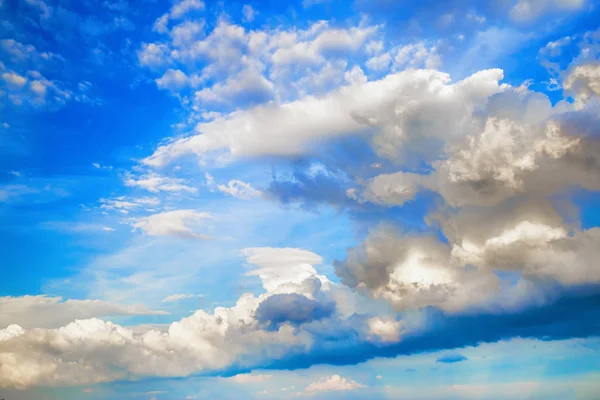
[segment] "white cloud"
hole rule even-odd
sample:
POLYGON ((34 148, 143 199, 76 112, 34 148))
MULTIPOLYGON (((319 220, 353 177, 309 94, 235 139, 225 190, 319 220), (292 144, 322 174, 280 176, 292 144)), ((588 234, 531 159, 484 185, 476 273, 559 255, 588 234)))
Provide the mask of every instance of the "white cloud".
POLYGON ((248 4, 244 4, 246 5, 243 5, 242 12, 244 21, 248 22, 252 22, 256 17, 257 14, 258 16, 258 11, 254 10, 252 6, 248 4))
POLYGON ((4 81, 8 83, 17 87, 23 87, 27 82, 27 78, 18 74, 13 71, 9 71, 11 72, 6 72, 2 74, 2 77, 4 81))
POLYGON ((234 376, 226 379, 230 381, 241 384, 254 383, 261 383, 272 379, 274 375, 264 374, 239 374, 234 376))
POLYGON ((401 321, 397 321, 393 319, 385 318, 375 317, 368 320, 367 325, 368 323, 369 334, 373 336, 375 340, 385 343, 393 343, 399 341, 403 325, 401 321))
POLYGON ((308 336, 287 325, 275 330, 268 331, 261 329, 252 316, 257 306, 256 298, 244 294, 233 308, 216 308, 213 315, 200 310, 189 317, 171 324, 166 332, 152 330, 140 333, 118 325, 96 319, 78 320, 58 329, 38 329, 26 330, 16 324, 0 331, 0 387, 26 388, 32 386, 82 385, 121 379, 131 376, 184 376, 196 371, 221 369, 235 362, 251 364, 264 358, 281 357, 291 349, 304 350, 311 344, 308 336))
POLYGON ((37 52, 34 46, 29 44, 27 45, 14 40, 15 39, 4 39, 0 41, 0 46, 4 52, 8 53, 14 61, 22 61, 26 59, 37 52))
POLYGON ((161 33, 165 33, 168 31, 169 15, 170 14, 164 14, 156 20, 153 26, 153 30, 158 32, 161 33))
POLYGON ((248 248, 241 251, 246 257, 246 262, 259 267, 247 273, 250 276, 258 276, 261 280, 264 288, 269 292, 274 292, 291 284, 297 285, 302 283, 305 279, 317 276, 317 272, 313 266, 322 264, 322 258, 318 255, 312 252, 306 250, 294 248, 272 248, 265 247, 261 248, 248 248))
POLYGON ((129 173, 125 175, 124 180, 125 186, 141 188, 153 193, 164 192, 184 192, 193 193, 197 192, 197 188, 192 187, 184 184, 185 180, 178 178, 173 178, 160 175, 154 172, 150 172, 137 176, 129 173))
POLYGON ((260 196, 262 192, 254 188, 248 183, 244 182, 240 180, 231 180, 226 184, 217 184, 214 179, 209 173, 205 173, 206 183, 207 187, 212 191, 217 190, 225 194, 241 199, 251 199, 260 196))
POLYGON ((170 12, 170 16, 173 18, 180 18, 189 12, 193 10, 204 10, 205 6, 204 2, 200 0, 181 0, 173 5, 170 12))
POLYGON ((405 68, 417 68, 421 67, 428 68, 439 68, 441 64, 441 58, 437 52, 437 46, 429 46, 424 42, 418 42, 416 43, 403 46, 398 49, 394 58, 394 67, 402 69, 405 68))
MULTIPOLYGON (((385 227, 381 227, 371 233, 364 243, 349 250, 346 259, 335 264, 337 274, 345 285, 369 292, 372 297, 384 299, 400 310, 433 306, 449 312, 459 312, 474 307, 483 307, 491 302, 498 289, 498 278, 489 271, 469 270, 453 263, 450 254, 450 247, 428 236, 415 236, 403 235, 392 229, 385 227)), ((378 332, 388 339, 393 328, 397 326, 392 323, 385 324, 373 320, 371 327, 375 330, 373 334, 378 332)))
MULTIPOLYGON (((204 2, 200 0, 180 0, 175 2, 169 11, 170 12, 164 14, 155 21, 153 25, 153 30, 160 33, 164 33, 168 32, 169 20, 177 20, 182 18, 187 14, 194 11, 200 11, 204 10, 205 6, 204 2)), ((195 31, 195 27, 202 27, 204 24, 187 21, 183 23, 188 25, 186 29, 185 25, 180 25, 180 34, 185 36, 184 29, 195 31)), ((151 64, 139 62, 143 65, 149 65, 151 64)), ((195 34, 200 32, 194 32, 195 34)), ((179 36, 177 33, 175 36, 179 36)))
POLYGON ((339 392, 354 391, 360 389, 367 387, 366 386, 350 379, 348 379, 336 374, 328 377, 325 377, 318 381, 312 383, 308 386, 305 389, 301 394, 310 396, 325 392, 339 392))
POLYGON ((392 56, 388 53, 382 53, 384 54, 377 55, 369 59, 365 64, 368 69, 376 71, 387 71, 392 60, 392 56))
POLYGON ((274 93, 273 83, 266 78, 258 71, 254 69, 248 69, 237 75, 229 77, 223 82, 217 82, 212 86, 204 88, 194 93, 196 103, 202 105, 213 103, 222 103, 246 101, 250 103, 257 102, 261 103, 273 97, 274 93))
POLYGON ((129 198, 122 196, 110 199, 100 199, 100 208, 106 210, 117 210, 123 213, 126 213, 132 210, 137 209, 151 209, 159 205, 160 203, 159 199, 150 197, 133 198, 129 198))
POLYGON ((168 47, 163 44, 149 43, 143 43, 141 49, 137 53, 139 63, 143 66, 147 66, 155 68, 162 66, 169 63, 168 55, 168 47))
POLYGON ((176 47, 187 47, 192 45, 196 39, 201 38, 204 34, 204 22, 186 21, 172 28, 170 35, 172 40, 172 44, 176 47))
POLYGON ((173 302, 177 302, 183 300, 193 298, 197 298, 202 297, 201 295, 185 294, 173 294, 166 297, 161 301, 164 303, 173 302))
POLYGON ((277 65, 302 64, 311 64, 323 62, 326 55, 333 52, 342 52, 355 51, 359 49, 367 39, 377 31, 377 27, 354 27, 347 30, 341 29, 328 28, 321 31, 314 39, 297 42, 290 46, 277 48, 272 56, 272 62, 277 65))
POLYGON ((126 315, 158 315, 169 314, 163 311, 154 311, 140 305, 122 305, 100 300, 80 300, 70 299, 64 300, 60 297, 53 297, 44 295, 28 296, 17 297, 0 297, 0 307, 3 311, 0 315, 0 328, 4 328, 9 325, 16 324, 25 328, 53 328, 61 326, 74 320, 87 318, 126 315))
MULTIPOLYGON (((285 155, 304 154, 317 141, 339 136, 364 132, 375 127, 380 129, 374 139, 377 151, 397 157, 397 148, 410 138, 398 131, 398 125, 402 123, 409 124, 411 119, 426 118, 425 111, 442 103, 452 113, 469 111, 490 95, 501 90, 497 80, 502 79, 502 70, 483 71, 453 85, 448 85, 449 75, 433 70, 408 70, 403 72, 390 75, 379 81, 372 81, 341 88, 319 98, 308 96, 299 100, 279 105, 265 105, 242 111, 236 111, 225 117, 198 124, 197 135, 178 140, 160 147, 150 156, 142 161, 148 165, 163 166, 176 159, 187 154, 196 154, 199 158, 211 152, 227 150, 233 156, 285 155), (415 106, 403 113, 389 113, 389 109, 395 107, 397 103, 405 103, 408 97, 413 97, 415 106), (423 116, 411 110, 422 104, 423 116)), ((423 134, 433 135, 464 134, 466 126, 460 124, 463 120, 455 121, 456 126, 449 126, 445 119, 431 121, 430 126, 424 126, 423 134)))
MULTIPOLYGON (((88 97, 86 93, 87 87, 81 87, 78 85, 73 85, 73 89, 69 89, 66 83, 60 81, 47 79, 42 73, 36 70, 26 68, 28 64, 24 63, 20 71, 14 71, 10 70, 2 73, 0 76, 2 80, 6 82, 4 86, 4 93, 13 104, 18 105, 29 105, 38 108, 46 108, 52 110, 62 106, 70 101, 89 103, 94 103, 99 100, 88 97)), ((44 53, 38 54, 36 51, 35 55, 41 57, 44 53)), ((0 69, 4 69, 3 64, 0 64, 0 69)))
POLYGON ((156 79, 156 83, 159 88, 164 89, 170 90, 176 92, 180 90, 186 86, 188 82, 188 78, 182 71, 178 70, 168 69, 161 78, 156 79))
MULTIPOLYGON (((236 101, 262 103, 273 100, 294 98, 312 89, 308 84, 321 88, 318 92, 335 87, 344 77, 345 70, 338 67, 347 65, 347 58, 352 54, 362 53, 363 44, 378 32, 379 26, 362 25, 346 28, 329 27, 327 22, 319 21, 304 30, 275 28, 248 31, 242 26, 228 22, 226 18, 220 18, 212 30, 204 33, 204 21, 187 20, 169 29, 169 15, 165 14, 155 22, 154 30, 164 33, 169 32, 169 37, 160 42, 143 44, 138 54, 140 64, 157 70, 169 64, 187 75, 192 83, 190 91, 178 98, 194 118, 213 102, 225 103, 232 109, 236 108, 236 101), (205 82, 214 82, 211 87, 204 86, 200 92, 192 89, 205 82), (199 99, 190 107, 190 100, 194 98, 199 99), (334 73, 335 81, 329 81, 334 73)), ((256 16, 257 12, 247 5, 243 9, 246 21, 256 16)))
POLYGON ((187 210, 177 210, 167 211, 145 217, 141 217, 133 220, 131 224, 135 230, 139 230, 148 235, 155 236, 177 236, 186 238, 205 239, 212 239, 209 235, 197 233, 193 228, 204 225, 205 221, 212 218, 210 214, 193 210, 187 210))
POLYGON ((586 0, 518 0, 514 6, 510 10, 510 15, 512 19, 518 22, 528 22, 534 20, 543 15, 550 12, 572 12, 581 10, 586 3, 586 0))
POLYGON ((577 106, 581 107, 590 100, 594 96, 600 96, 600 63, 587 63, 585 64, 575 66, 568 74, 563 85, 564 89, 573 92, 575 95, 577 106))
POLYGON ((350 71, 346 71, 344 74, 344 78, 347 83, 351 85, 362 84, 366 83, 368 80, 364 73, 364 71, 358 66, 354 66, 350 71))

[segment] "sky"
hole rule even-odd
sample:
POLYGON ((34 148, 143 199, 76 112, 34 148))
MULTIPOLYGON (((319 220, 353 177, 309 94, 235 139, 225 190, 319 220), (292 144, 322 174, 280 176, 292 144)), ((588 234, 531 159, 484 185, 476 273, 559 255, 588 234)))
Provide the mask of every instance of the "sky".
POLYGON ((211 1, 207 0, 0 0, 0 398, 9 400, 100 399, 180 400, 199 399, 491 399, 598 400, 600 391, 600 4, 595 0, 400 0, 211 1))

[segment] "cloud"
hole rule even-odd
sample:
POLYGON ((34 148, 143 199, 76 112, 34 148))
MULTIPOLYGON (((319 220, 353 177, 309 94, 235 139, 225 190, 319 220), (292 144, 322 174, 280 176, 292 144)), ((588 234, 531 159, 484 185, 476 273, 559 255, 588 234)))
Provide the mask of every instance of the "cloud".
POLYGON ((271 380, 273 377, 273 375, 267 374, 239 374, 234 376, 226 379, 236 383, 242 384, 253 383, 260 383, 271 380))
POLYGON ((132 210, 143 209, 147 210, 151 210, 160 204, 160 199, 150 197, 128 198, 124 196, 120 196, 115 198, 110 199, 106 199, 102 198, 99 200, 101 204, 100 208, 104 210, 117 210, 125 214, 132 210))
POLYGON ((250 184, 237 179, 231 180, 226 184, 217 184, 214 179, 210 174, 206 173, 205 172, 206 184, 211 191, 217 190, 222 193, 241 199, 250 199, 258 197, 262 194, 262 192, 252 187, 250 184))
POLYGON ((0 186, 0 202, 8 202, 18 200, 25 196, 39 193, 40 190, 25 185, 19 184, 12 184, 0 186))
POLYGON ((34 46, 30 44, 24 44, 17 41, 13 39, 4 39, 0 41, 0 46, 4 52, 8 53, 15 61, 21 61, 25 60, 31 56, 29 55, 35 54, 36 50, 34 46))
POLYGON ((11 85, 18 87, 23 87, 27 82, 27 78, 22 76, 12 71, 1 74, 4 81, 11 85))
POLYGON ((366 386, 350 379, 348 379, 336 374, 328 377, 325 377, 318 381, 312 383, 303 390, 302 394, 310 396, 325 392, 344 392, 358 390, 366 387, 366 386))
POLYGON ((437 358, 436 362, 441 363, 445 363, 450 364, 465 361, 468 359, 466 357, 460 354, 456 353, 449 353, 437 358))
MULTIPOLYGON (((311 144, 335 137, 367 132, 375 127, 380 133, 373 138, 375 148, 381 155, 392 157, 397 156, 399 149, 404 144, 392 128, 426 119, 425 111, 441 106, 448 108, 447 114, 472 111, 477 103, 500 90, 498 80, 502 78, 502 72, 497 70, 480 72, 454 85, 448 85, 449 75, 432 70, 409 70, 390 75, 381 80, 352 85, 339 89, 319 98, 309 96, 286 104, 259 106, 246 111, 237 111, 226 117, 198 124, 197 135, 175 141, 160 147, 150 156, 143 160, 145 164, 157 167, 163 166, 186 154, 194 154, 200 157, 212 152, 224 150, 234 156, 295 155, 308 153, 311 144), (403 99, 414 96, 414 102, 410 109, 396 117, 397 113, 388 114, 387 110, 403 99)), ((454 122, 455 126, 447 126, 451 119, 439 118, 424 126, 422 132, 415 132, 415 136, 421 133, 428 136, 465 134, 464 129, 474 129, 469 126, 463 126, 460 120, 454 122)))
MULTIPOLYGON (((188 19, 172 27, 169 26, 170 17, 168 13, 157 19, 154 25, 154 30, 169 35, 153 43, 143 43, 137 54, 140 65, 149 67, 157 75, 155 79, 160 88, 167 84, 162 77, 167 66, 187 76, 188 88, 178 87, 176 95, 189 115, 188 122, 202 120, 201 115, 219 104, 226 110, 234 110, 244 106, 295 98, 306 93, 310 89, 317 93, 323 93, 337 86, 353 66, 346 60, 353 54, 361 54, 364 42, 378 33, 380 27, 361 24, 349 27, 330 27, 327 21, 316 22, 304 29, 278 27, 274 29, 266 27, 249 31, 242 26, 232 23, 226 18, 219 18, 214 25, 205 26, 203 21, 188 19)), ((242 8, 244 22, 248 22, 258 14, 249 4, 242 8)))
POLYGON ((161 33, 167 33, 170 20, 177 20, 183 18, 187 14, 194 12, 203 11, 205 8, 205 3, 201 0, 179 0, 174 3, 169 12, 164 14, 155 21, 153 27, 154 31, 161 33))
MULTIPOLYGON (((416 232, 372 225, 363 242, 347 250, 345 257, 333 263, 340 282, 320 274, 317 268, 331 268, 318 253, 298 248, 253 247, 242 250, 248 270, 245 280, 262 283, 264 293, 242 295, 234 307, 217 307, 213 313, 200 310, 162 330, 126 327, 92 318, 122 306, 120 313, 151 312, 109 303, 70 303, 46 297, 48 318, 64 309, 65 318, 38 329, 23 322, 0 330, 0 386, 68 385, 157 376, 182 376, 197 373, 228 375, 257 368, 301 368, 320 363, 353 364, 370 358, 452 348, 514 336, 560 338, 596 333, 600 229, 587 227, 574 214, 568 199, 574 190, 600 191, 597 125, 597 64, 589 62, 576 64, 565 73, 564 89, 575 96, 575 105, 551 102, 546 95, 501 83, 503 72, 497 69, 479 71, 457 82, 436 68, 441 66, 444 42, 418 41, 390 48, 379 41, 382 27, 366 25, 367 18, 352 28, 321 21, 303 28, 247 29, 222 18, 209 24, 185 17, 205 7, 199 0, 177 1, 155 24, 157 42, 141 44, 137 56, 158 87, 170 91, 182 102, 184 125, 197 125, 193 135, 164 142, 142 163, 157 169, 188 155, 221 160, 274 156, 297 159, 291 178, 275 179, 266 192, 282 200, 351 205, 360 218, 396 217, 399 209, 421 195, 431 210, 416 232), (341 158, 339 149, 356 139, 362 147, 350 165, 341 158)), ((183 194, 199 192, 188 181, 138 166, 122 177, 126 187, 155 193, 160 199, 123 196, 100 199, 101 210, 145 210, 153 213, 129 219, 133 229, 151 237, 135 250, 152 259, 157 254, 147 250, 162 243, 178 250, 176 237, 208 239, 203 230, 212 214, 201 212, 175 201, 183 194)), ((13 103, 67 98, 73 94, 39 72, 7 71, 13 103)), ((492 28, 477 33, 465 60, 484 63, 497 60, 508 44, 531 37, 516 30, 492 28)), ((160 271, 143 270, 128 274, 102 271, 97 275, 118 276, 126 288, 146 286, 154 295, 172 279, 184 279, 167 268, 180 262, 159 256, 160 271)), ((207 174, 207 188, 238 198, 256 198, 263 194, 249 183, 229 178, 220 184, 207 174)), ((360 383, 335 375, 310 384, 303 394, 360 389, 360 383)), ((579 2, 516 2, 529 21, 547 11, 579 7, 579 2)), ((2 186, 0 201, 27 193, 26 186, 2 186)), ((155 298, 168 302, 194 297, 171 289, 155 298)), ((244 374, 229 379, 241 383, 259 382, 261 375, 244 374)), ((31 49, 9 42, 9 54, 18 58, 31 49)), ((109 277, 105 289, 108 297, 118 291, 109 277)), ((461 354, 440 356, 439 362, 459 361, 461 354)), ((121 253, 113 257, 135 265, 137 259, 121 253)), ((243 8, 246 21, 254 14, 243 8)), ((547 53, 559 54, 554 46, 547 53)))
POLYGON ((126 378, 128 373, 140 376, 183 376, 199 370, 220 369, 234 362, 253 363, 261 357, 281 357, 294 347, 303 348, 309 344, 306 334, 296 333, 292 327, 286 325, 274 331, 265 331, 252 319, 252 311, 256 306, 256 300, 250 295, 244 295, 233 308, 217 308, 214 315, 199 310, 189 317, 173 323, 165 333, 154 330, 141 334, 115 324, 96 319, 78 320, 58 329, 25 330, 16 324, 0 331, 0 358, 1 362, 0 387, 13 387, 22 388, 34 385, 80 385, 126 378))
POLYGON ((582 9, 586 5, 586 0, 518 0, 514 6, 510 10, 510 16, 514 21, 521 22, 528 22, 536 19, 545 14, 552 12, 574 12, 582 9))
POLYGON ((204 2, 200 0, 181 0, 173 5, 170 12, 170 16, 173 18, 181 18, 187 13, 193 10, 203 10, 205 6, 204 2))
POLYGON ((195 98, 198 104, 205 105, 213 103, 226 103, 247 104, 262 103, 273 98, 274 94, 274 88, 272 83, 261 74, 258 70, 253 69, 249 69, 230 77, 222 83, 218 82, 211 86, 195 92, 195 98))
POLYGON ((165 192, 184 192, 193 193, 197 192, 197 188, 186 185, 184 180, 179 178, 173 178, 160 175, 155 172, 150 172, 137 176, 129 173, 125 175, 124 180, 125 186, 142 188, 152 193, 165 192))
POLYGON ((300 294, 292 293, 288 294, 275 294, 262 301, 256 311, 256 317, 259 321, 276 326, 282 323, 300 324, 328 317, 333 313, 335 307, 335 303, 327 303, 308 298, 300 294))
POLYGON ((208 219, 213 218, 210 214, 193 210, 182 209, 162 212, 145 217, 135 218, 131 224, 135 230, 139 230, 148 235, 155 236, 173 236, 187 238, 192 238, 206 240, 211 239, 211 236, 194 232, 193 228, 198 226, 208 219))
POLYGON ((61 326, 75 320, 95 317, 129 315, 164 315, 169 313, 162 311, 151 310, 141 305, 122 305, 100 300, 83 300, 69 299, 65 300, 61 297, 53 297, 44 295, 28 296, 17 297, 0 297, 0 305, 3 311, 0 317, 0 327, 4 328, 10 325, 15 324, 25 328, 53 328, 61 326))
POLYGON ((185 294, 171 294, 163 299, 162 302, 165 303, 172 302, 176 302, 187 299, 194 298, 198 298, 202 297, 201 295, 185 294))
POLYGON ((465 269, 459 265, 454 265, 450 257, 450 248, 432 237, 404 235, 388 227, 382 227, 371 233, 362 245, 348 250, 347 259, 334 262, 336 272, 344 284, 360 290, 367 290, 373 297, 385 299, 400 309, 434 306, 451 312, 455 312, 484 304, 498 291, 498 278, 490 272, 465 269))
MULTIPOLYGON (((37 70, 27 68, 27 65, 22 65, 19 71, 10 70, 3 72, 0 76, 5 83, 3 93, 8 94, 7 98, 14 106, 29 105, 38 108, 45 107, 52 110, 56 109, 71 101, 86 103, 97 104, 100 100, 90 98, 87 92, 90 85, 73 84, 70 89, 64 82, 49 79, 37 70)), ((3 64, 0 64, 0 70, 5 69, 3 64)))
POLYGON ((300 284, 306 279, 316 276, 317 272, 312 266, 322 264, 322 258, 318 255, 307 250, 291 248, 266 248, 248 248, 241 251, 246 257, 247 262, 258 267, 246 274, 250 276, 258 276, 261 280, 264 288, 271 293, 290 284, 300 284))
POLYGON ((258 14, 258 13, 252 6, 248 4, 244 4, 242 10, 243 18, 245 22, 251 22, 255 19, 258 14))
POLYGON ((167 57, 168 51, 168 47, 163 44, 151 43, 143 43, 141 49, 137 51, 138 60, 141 66, 147 66, 155 68, 170 63, 167 57))
MULTIPOLYGON (((137 377, 160 376, 184 376, 194 373, 234 370, 238 373, 248 368, 294 369, 320 363, 352 364, 376 357, 391 357, 395 355, 476 345, 484 341, 491 342, 511 336, 543 337, 547 340, 585 336, 594 332, 595 326, 597 294, 576 294, 549 305, 536 307, 518 313, 492 314, 447 315, 432 310, 420 315, 425 319, 416 324, 406 319, 402 340, 394 343, 371 340, 364 328, 366 320, 359 314, 346 319, 338 315, 295 326, 285 323, 274 329, 259 322, 255 316, 260 305, 276 293, 267 292, 258 297, 248 294, 242 295, 234 306, 229 308, 217 307, 212 314, 199 310, 189 317, 173 323, 165 330, 136 330, 96 319, 78 320, 57 329, 24 329, 16 324, 0 330, 0 387, 27 387, 43 385, 81 385, 137 377)), ((317 382, 302 394, 315 394, 323 390, 340 391, 359 389, 360 384, 345 378, 328 378, 317 382)), ((306 291, 302 283, 295 288, 300 292, 306 291)), ((329 294, 333 287, 324 291, 329 294)))
POLYGON ((162 77, 158 79, 156 79, 156 83, 159 88, 164 89, 170 90, 175 92, 184 87, 187 83, 187 77, 182 71, 178 70, 168 69, 162 77))
POLYGON ((204 35, 204 22, 186 21, 173 27, 170 33, 173 45, 179 48, 189 46, 193 43, 195 39, 204 35))
POLYGON ((600 63, 585 63, 587 64, 576 65, 568 74, 563 85, 564 89, 574 93, 576 99, 576 103, 580 108, 594 96, 600 96, 600 63))
POLYGON ((387 343, 391 343, 399 341, 401 333, 403 326, 402 322, 387 318, 375 317, 368 320, 368 324, 369 334, 374 336, 374 337, 382 342, 387 343))

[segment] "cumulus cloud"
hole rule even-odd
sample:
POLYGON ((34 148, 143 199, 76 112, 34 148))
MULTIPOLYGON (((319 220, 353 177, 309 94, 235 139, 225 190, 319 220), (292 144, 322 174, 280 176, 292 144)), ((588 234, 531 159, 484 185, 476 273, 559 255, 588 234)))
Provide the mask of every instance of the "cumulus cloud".
POLYGON ((187 238, 204 239, 202 240, 212 239, 209 235, 197 233, 194 228, 202 226, 205 221, 212 218, 210 214, 193 210, 182 209, 162 212, 145 217, 141 217, 133 220, 131 224, 134 230, 139 230, 148 235, 155 236, 173 236, 187 238))
POLYGON ((97 319, 78 320, 58 329, 41 329, 25 330, 16 324, 0 331, 0 387, 13 387, 22 388, 34 385, 80 385, 125 378, 129 373, 140 376, 181 376, 197 371, 223 368, 236 360, 244 364, 263 356, 280 357, 294 347, 301 348, 308 345, 307 338, 295 334, 294 329, 288 325, 273 331, 262 331, 247 313, 253 301, 245 296, 231 309, 217 308, 214 315, 199 310, 193 315, 171 325, 167 332, 152 330, 140 335, 127 328, 97 319))
MULTIPOLYGON (((203 112, 218 104, 226 110, 234 110, 250 104, 262 104, 273 101, 290 100, 304 95, 309 91, 324 93, 335 87, 344 80, 349 68, 348 58, 354 54, 361 54, 366 41, 377 34, 380 27, 363 24, 347 27, 333 27, 326 21, 317 21, 305 29, 265 28, 248 31, 242 26, 233 23, 222 17, 208 30, 203 21, 188 19, 172 27, 168 24, 173 19, 168 12, 155 21, 154 30, 165 34, 163 39, 153 43, 143 43, 138 52, 139 65, 149 67, 157 75, 155 81, 163 89, 176 75, 164 70, 168 67, 177 72, 183 83, 183 73, 187 78, 187 89, 180 84, 176 93, 189 115, 188 121, 199 121, 203 112)), ((244 22, 250 22, 259 13, 249 5, 243 5, 242 12, 244 22)))
POLYGON ((393 319, 387 318, 375 317, 368 320, 368 324, 369 334, 373 336, 380 341, 386 343, 393 343, 399 341, 403 325, 401 321, 397 321, 393 319))
POLYGON ((171 20, 177 20, 183 18, 187 14, 192 12, 203 11, 205 7, 205 3, 201 0, 179 0, 174 3, 169 11, 157 19, 154 23, 153 29, 160 33, 166 33, 168 30, 168 25, 171 20))
POLYGON ((3 80, 9 84, 18 87, 23 87, 27 82, 27 78, 18 74, 13 71, 9 71, 11 72, 4 72, 2 75, 3 80))
MULTIPOLYGON (((200 309, 192 315, 170 325, 166 332, 152 330, 140 332, 98 319, 77 320, 57 329, 25 329, 15 323, 0 331, 0 387, 25 387, 41 385, 80 385, 126 378, 132 374, 136 376, 181 376, 200 371, 219 370, 231 365, 252 366, 262 361, 281 358, 295 351, 304 351, 314 344, 310 334, 293 326, 310 320, 308 313, 299 319, 293 317, 301 315, 293 307, 295 303, 287 303, 288 310, 277 299, 271 303, 276 306, 274 315, 281 316, 287 313, 287 318, 279 319, 277 326, 261 322, 257 315, 265 315, 259 308, 280 290, 294 294, 294 285, 299 293, 303 293, 303 285, 315 286, 292 277, 286 267, 297 265, 296 271, 308 268, 302 265, 307 262, 320 263, 320 257, 312 253, 295 249, 247 249, 250 263, 260 263, 262 270, 259 275, 272 287, 271 283, 277 281, 276 292, 269 291, 258 297, 248 294, 242 295, 234 307, 229 308, 217 307, 212 315, 200 309), (287 278, 277 278, 264 271, 268 269, 287 271, 287 278), (280 257, 282 261, 278 266, 275 257, 280 257)), ((244 384, 265 378, 238 376, 232 380, 244 384)), ((311 290, 314 299, 320 289, 318 285, 311 290)), ((164 300, 180 298, 183 295, 173 295, 164 300)))
POLYGON ((274 89, 273 84, 256 69, 247 69, 239 74, 229 77, 223 83, 217 82, 213 86, 204 88, 195 92, 194 97, 198 104, 203 105, 214 103, 245 103, 249 104, 256 103, 262 103, 271 99, 274 95, 274 89))
POLYGON ((307 250, 290 248, 248 248, 241 251, 245 256, 248 263, 258 267, 247 273, 250 276, 258 276, 262 282, 264 288, 271 293, 279 289, 285 290, 286 286, 300 284, 307 279, 318 275, 313 265, 318 265, 322 263, 322 258, 318 255, 307 250))
POLYGON ((454 85, 449 85, 449 75, 433 70, 410 70, 390 75, 380 80, 351 85, 334 91, 322 97, 309 96, 286 104, 259 106, 246 111, 238 111, 211 121, 198 124, 197 135, 178 140, 160 147, 150 156, 143 160, 145 164, 158 167, 163 166, 184 155, 193 154, 201 157, 212 152, 225 150, 233 156, 288 155, 303 154, 309 151, 311 144, 325 139, 377 130, 372 142, 378 153, 391 158, 397 156, 403 147, 423 145, 415 140, 423 136, 434 137, 464 135, 474 129, 470 120, 450 118, 459 112, 470 112, 490 95, 502 90, 498 82, 502 77, 502 71, 496 70, 480 72, 454 85), (428 111, 441 106, 440 117, 430 121, 428 111), (422 128, 415 132, 407 132, 402 128, 421 124, 422 128), (406 105, 407 97, 415 100, 406 105))
POLYGON ((434 157, 430 162, 430 170, 426 173, 405 172, 385 173, 364 181, 362 188, 353 189, 347 194, 353 199, 385 205, 401 205, 413 199, 416 193, 423 190, 431 190, 440 193, 448 204, 455 207, 469 205, 491 206, 518 196, 546 196, 579 186, 591 190, 599 190, 599 183, 593 172, 596 158, 594 152, 598 145, 597 136, 588 130, 595 118, 585 114, 574 118, 570 104, 560 103, 552 107, 547 97, 538 93, 522 92, 518 89, 506 89, 489 98, 484 112, 473 115, 472 110, 460 115, 459 119, 466 135, 447 136, 443 141, 443 145, 433 152, 429 148, 427 154, 434 157))
POLYGON ((144 43, 141 49, 137 51, 138 60, 140 64, 144 66, 155 67, 159 67, 169 63, 169 59, 167 57, 168 51, 168 47, 163 44, 149 43, 144 43))
POLYGON ((578 106, 581 107, 593 97, 596 97, 600 95, 600 63, 585 63, 587 64, 576 65, 568 74, 563 85, 564 89, 574 93, 578 106))
POLYGON ((315 395, 324 392, 344 392, 358 390, 366 387, 366 386, 350 379, 341 376, 336 374, 331 376, 325 377, 317 381, 312 383, 308 386, 305 389, 301 394, 308 395, 315 395))
MULTIPOLYGON (((341 353, 344 360, 360 361, 376 356, 427 350, 429 342, 435 343, 441 332, 457 339, 455 345, 475 344, 482 338, 493 340, 503 337, 507 332, 505 326, 514 333, 515 320, 529 334, 543 334, 549 325, 555 330, 560 319, 569 328, 560 335, 578 335, 572 320, 576 314, 589 320, 593 316, 586 307, 569 314, 568 320, 554 308, 542 309, 540 317, 530 323, 521 316, 506 315, 503 323, 489 317, 483 325, 492 324, 492 330, 479 329, 472 316, 438 319, 432 325, 408 318, 398 320, 353 312, 347 318, 335 312, 327 315, 316 313, 313 300, 324 305, 333 300, 347 303, 348 299, 335 297, 336 285, 322 281, 311 265, 320 263, 320 257, 313 253, 296 249, 269 249, 247 249, 248 262, 258 267, 258 275, 270 289, 258 296, 243 294, 232 308, 218 307, 211 313, 202 310, 171 324, 164 331, 153 328, 135 329, 96 319, 77 320, 59 328, 51 329, 27 329, 15 324, 0 330, 0 387, 21 388, 38 386, 82 385, 147 376, 177 377, 194 373, 226 371, 232 367, 238 369, 294 365, 294 356, 308 357, 310 364, 329 359, 337 363, 341 353), (262 319, 261 315, 278 318, 279 323, 262 319), (282 292, 290 301, 280 301, 282 292), (390 352, 380 352, 391 344, 390 352), (285 276, 278 277, 275 271, 281 271, 285 276), (282 260, 277 269, 276 259, 282 260), (346 340, 331 340, 338 337, 346 340)), ((363 388, 363 384, 338 376, 330 376, 313 383, 299 394, 312 396, 321 393, 344 392, 363 388)), ((231 379, 239 383, 251 383, 266 379, 244 376, 231 379)))
MULTIPOLYGON (((359 290, 367 290, 373 297, 385 299, 399 309, 415 308, 434 306, 447 311, 456 312, 485 304, 498 289, 498 278, 490 272, 473 270, 453 263, 450 257, 450 248, 432 237, 404 235, 388 227, 382 227, 370 234, 363 244, 349 250, 346 260, 335 262, 336 272, 344 284, 359 290)), ((384 329, 378 321, 372 326, 384 329)))
POLYGON ((166 89, 170 90, 175 92, 184 87, 187 83, 187 76, 182 71, 178 70, 168 69, 161 78, 156 79, 156 83, 159 88, 166 89))
POLYGON ((195 10, 203 10, 205 6, 204 2, 200 0, 182 0, 175 3, 172 7, 170 11, 170 16, 173 18, 180 18, 190 11, 195 10))
POLYGON ((264 300, 256 310, 256 316, 259 321, 274 325, 280 324, 284 322, 288 322, 294 324, 299 324, 328 317, 333 313, 335 305, 331 303, 320 302, 297 293, 292 293, 288 294, 275 294, 264 300))

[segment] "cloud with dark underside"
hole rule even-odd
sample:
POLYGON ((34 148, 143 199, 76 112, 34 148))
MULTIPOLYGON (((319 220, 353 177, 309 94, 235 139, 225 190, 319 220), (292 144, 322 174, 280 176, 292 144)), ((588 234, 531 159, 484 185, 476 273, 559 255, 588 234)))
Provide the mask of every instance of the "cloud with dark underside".
POLYGON ((460 362, 468 360, 467 357, 457 353, 450 353, 443 355, 436 360, 436 362, 441 363, 451 364, 460 362))

